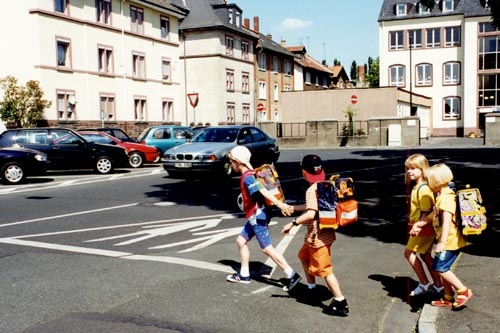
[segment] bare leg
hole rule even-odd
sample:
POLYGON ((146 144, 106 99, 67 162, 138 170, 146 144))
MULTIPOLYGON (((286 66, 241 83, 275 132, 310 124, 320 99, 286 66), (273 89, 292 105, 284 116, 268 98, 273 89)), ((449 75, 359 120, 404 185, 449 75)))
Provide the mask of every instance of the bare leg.
POLYGON ((328 287, 332 293, 334 298, 339 298, 343 297, 338 280, 334 274, 331 274, 324 278, 328 287))
POLYGON ((405 248, 404 254, 406 258, 415 272, 418 278, 420 283, 425 285, 429 283, 428 279, 422 264, 421 260, 418 258, 416 253, 410 250, 406 249, 405 248))

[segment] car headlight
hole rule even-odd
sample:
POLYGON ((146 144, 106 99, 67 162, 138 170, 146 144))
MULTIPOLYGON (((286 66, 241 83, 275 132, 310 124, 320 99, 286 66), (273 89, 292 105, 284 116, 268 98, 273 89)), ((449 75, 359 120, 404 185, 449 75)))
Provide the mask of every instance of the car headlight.
MULTIPOLYGON (((173 154, 169 154, 165 153, 164 156, 164 158, 168 160, 172 160, 175 159, 175 155, 173 154)), ((160 154, 161 156, 161 153, 160 154)))
POLYGON ((217 161, 218 159, 217 155, 213 154, 209 154, 211 155, 197 155, 195 159, 202 161, 217 161))
POLYGON ((44 155, 40 154, 36 154, 34 157, 36 160, 41 161, 47 161, 47 155, 43 154, 44 155))

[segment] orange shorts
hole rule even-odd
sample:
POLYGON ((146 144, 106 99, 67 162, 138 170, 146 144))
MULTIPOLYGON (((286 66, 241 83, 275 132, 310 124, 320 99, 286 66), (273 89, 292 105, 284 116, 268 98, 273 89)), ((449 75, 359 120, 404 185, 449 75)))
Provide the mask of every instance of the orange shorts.
POLYGON ((322 277, 324 278, 333 273, 333 266, 331 262, 331 244, 318 248, 313 248, 307 245, 308 244, 303 244, 300 250, 299 249, 298 257, 303 263, 307 263, 308 271, 309 274, 315 276, 322 277))

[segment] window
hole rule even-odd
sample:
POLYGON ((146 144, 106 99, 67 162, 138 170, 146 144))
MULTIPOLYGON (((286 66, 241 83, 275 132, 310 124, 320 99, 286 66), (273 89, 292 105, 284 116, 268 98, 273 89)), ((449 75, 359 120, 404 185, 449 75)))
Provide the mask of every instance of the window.
POLYGON ((273 72, 279 72, 279 60, 277 56, 273 56, 273 72))
POLYGON ((479 33, 485 33, 492 32, 496 32, 497 30, 493 25, 491 22, 481 22, 483 23, 479 23, 479 33))
POLYGON ((57 91, 57 120, 68 120, 75 119, 76 108, 75 100, 75 96, 73 91, 64 91, 60 90, 62 91, 57 91))
POLYGON ((112 73, 114 72, 113 65, 113 51, 111 47, 103 46, 98 46, 98 71, 101 73, 112 73))
POLYGON ((227 119, 227 123, 230 124, 235 124, 235 104, 232 102, 228 102, 226 105, 227 119))
POLYGON ((110 24, 111 6, 111 0, 95 0, 96 10, 96 21, 105 24, 110 24))
POLYGON ((428 28, 430 29, 426 29, 426 47, 429 48, 440 47, 440 35, 441 29, 439 28, 428 28))
POLYGON ((396 15, 398 16, 402 16, 407 15, 407 8, 408 8, 406 3, 399 3, 397 4, 396 5, 396 15))
POLYGON ((166 122, 172 122, 174 121, 173 106, 173 100, 169 99, 166 99, 162 101, 162 120, 166 122))
POLYGON ((265 53, 261 52, 259 53, 258 54, 258 68, 262 70, 267 70, 267 57, 265 53))
POLYGON ((245 93, 250 93, 250 86, 249 88, 250 82, 250 74, 247 72, 243 72, 242 75, 242 92, 245 93))
POLYGON ((71 54, 70 41, 66 39, 57 39, 57 64, 60 68, 61 67, 71 68, 71 54))
POLYGON ((169 18, 165 17, 162 16, 160 19, 160 26, 161 34, 161 38, 164 39, 168 40, 169 39, 170 27, 170 22, 169 18))
POLYGON ((418 4, 418 10, 419 14, 424 14, 429 13, 431 12, 431 8, 430 8, 426 6, 420 2, 418 4))
POLYGON ((267 87, 266 82, 262 81, 260 81, 259 84, 259 99, 263 100, 267 100, 267 87))
POLYGON ((404 46, 403 35, 403 31, 393 31, 391 32, 390 33, 390 50, 402 50, 404 46))
POLYGON ((54 10, 59 13, 64 13, 65 15, 68 7, 68 0, 55 0, 54 3, 54 10))
POLYGON ((479 61, 479 70, 496 69, 500 69, 500 42, 499 38, 500 36, 496 35, 497 36, 491 36, 479 37, 479 47, 478 51, 479 61))
POLYGON ((147 121, 147 111, 146 106, 147 108, 146 98, 144 97, 134 97, 134 119, 137 121, 147 121))
POLYGON ((291 86, 289 85, 285 85, 284 87, 284 91, 288 92, 291 91, 292 91, 291 86))
POLYGON ((416 85, 419 86, 425 86, 432 85, 432 65, 430 64, 420 64, 416 66, 416 72, 417 70, 416 77, 416 85))
POLYGON ((461 118, 460 99, 459 97, 448 97, 444 99, 444 114, 443 119, 459 119, 461 118))
POLYGON ((241 43, 241 47, 242 57, 243 59, 248 60, 249 58, 249 43, 247 42, 242 41, 241 43))
POLYGON ((275 83, 273 86, 273 97, 274 101, 278 101, 279 99, 279 88, 278 84, 275 83))
POLYGON ((499 106, 500 88, 500 74, 480 74, 478 79, 479 81, 479 89, 478 93, 479 97, 478 106, 482 107, 487 106, 499 106))
POLYGON ((230 92, 234 92, 234 70, 232 70, 226 69, 226 91, 230 92))
POLYGON ((412 49, 421 48, 422 48, 422 30, 418 29, 419 30, 409 30, 408 35, 408 44, 412 49))
POLYGON ((228 23, 231 25, 235 24, 234 23, 234 16, 233 9, 228 9, 228 23))
POLYGON ((137 33, 143 34, 144 32, 144 28, 143 24, 144 18, 144 13, 143 9, 133 6, 131 6, 130 9, 131 27, 131 31, 137 33))
POLYGON ((460 63, 456 62, 450 62, 444 64, 444 84, 460 84, 461 80, 460 65, 460 63))
POLYGON ((167 81, 171 81, 171 60, 167 58, 162 58, 162 80, 167 81))
POLYGON ((305 83, 310 85, 311 83, 311 73, 308 71, 306 71, 305 74, 305 83))
POLYGON ((112 94, 100 94, 100 109, 101 115, 103 115, 102 119, 107 120, 115 120, 115 96, 112 94))
POLYGON ((392 66, 389 68, 390 74, 390 86, 405 86, 405 77, 404 75, 405 67, 401 65, 394 65, 396 66, 392 66))
POLYGON ((226 36, 226 54, 232 56, 234 53, 234 39, 230 37, 226 36))
POLYGON ((246 124, 249 124, 250 122, 250 104, 246 103, 243 103, 242 108, 242 122, 246 124))
POLYGON ((292 73, 292 68, 291 61, 287 59, 285 59, 284 62, 284 74, 287 75, 291 75, 292 73))
POLYGON ((459 26, 457 27, 448 27, 444 28, 445 34, 445 46, 460 46, 460 28, 459 26))
POLYGON ((442 8, 443 12, 447 12, 455 10, 454 9, 454 0, 442 0, 442 8))
POLYGON ((139 78, 145 78, 145 56, 142 54, 135 53, 134 55, 133 53, 133 76, 139 78))
POLYGON ((237 11, 235 14, 235 25, 238 27, 242 26, 241 25, 241 16, 240 12, 237 11))

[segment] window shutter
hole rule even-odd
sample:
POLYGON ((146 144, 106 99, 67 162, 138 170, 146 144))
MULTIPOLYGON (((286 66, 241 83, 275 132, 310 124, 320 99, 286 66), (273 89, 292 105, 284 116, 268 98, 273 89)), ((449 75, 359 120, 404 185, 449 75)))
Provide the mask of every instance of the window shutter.
POLYGON ((393 6, 393 15, 397 15, 397 4, 396 4, 394 5, 393 6))

